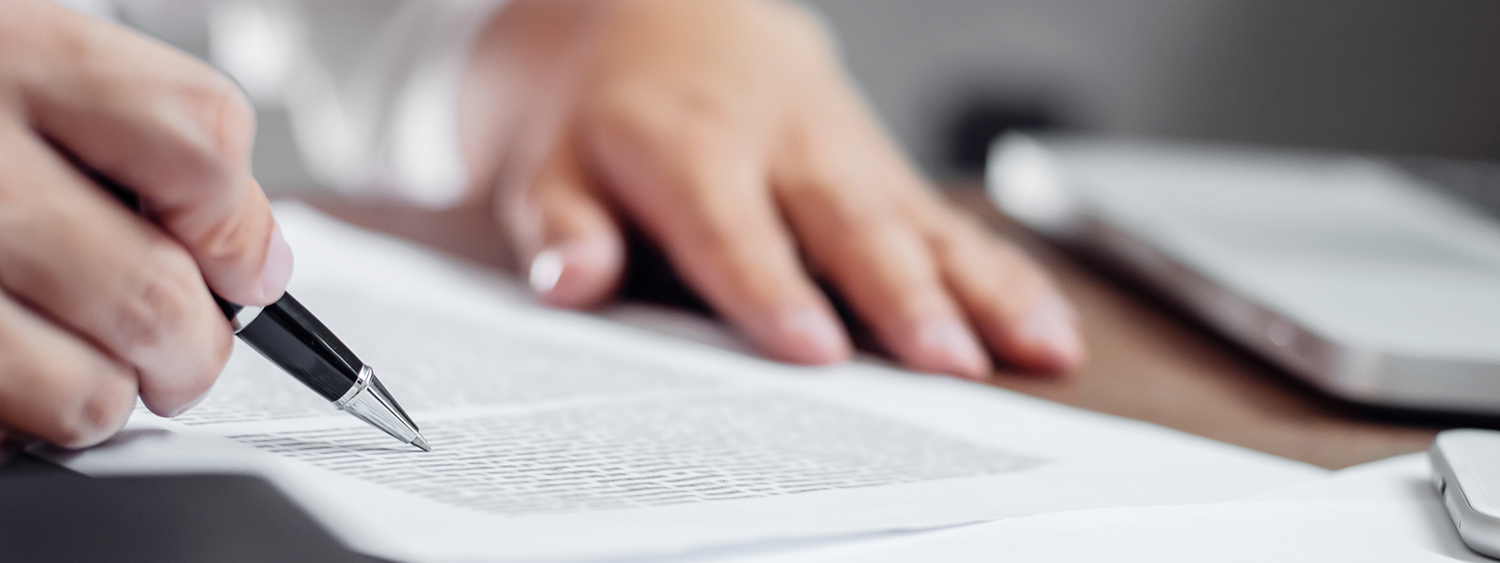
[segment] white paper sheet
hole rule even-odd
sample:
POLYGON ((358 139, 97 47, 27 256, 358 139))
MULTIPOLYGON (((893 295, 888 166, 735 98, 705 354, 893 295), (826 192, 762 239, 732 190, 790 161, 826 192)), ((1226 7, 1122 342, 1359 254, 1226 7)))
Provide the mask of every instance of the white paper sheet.
POLYGON ((1364 562, 1493 561, 1465 548, 1432 486, 1426 455, 1418 453, 1350 468, 1327 476, 1224 503, 1095 509, 1060 512, 885 539, 877 538, 855 543, 811 547, 792 554, 756 554, 723 559, 723 563, 753 563, 772 560, 782 563, 876 563, 926 560, 959 563, 1005 561, 1053 562, 1150 561, 1154 563, 1359 561, 1364 562))
MULTIPOLYGON (((401 445, 333 408, 242 346, 207 401, 183 417, 166 422, 139 411, 123 434, 100 448, 55 457, 80 471, 97 474, 200 470, 251 471, 269 476, 356 549, 403 561, 574 560, 669 554, 769 541, 931 528, 1072 509, 1213 501, 1287 485, 1325 473, 1308 466, 1141 423, 1071 409, 993 388, 861 363, 823 368, 790 367, 585 315, 544 310, 527 302, 510 282, 435 256, 426 250, 340 225, 300 205, 279 204, 275 211, 299 261, 292 291, 369 364, 417 422, 435 449, 429 454, 401 445)), ((675 324, 711 341, 723 338, 699 320, 675 324)), ((626 310, 616 316, 664 318, 626 310)))
MULTIPOLYGON (((1419 548, 1408 540, 1404 531, 1422 523, 1381 503, 1324 501, 1209 504, 1096 509, 1064 512, 1013 519, 885 541, 875 540, 852 546, 812 550, 773 558, 780 563, 889 563, 917 561, 941 561, 955 563, 1009 561, 1046 562, 1149 561, 1155 563, 1243 562, 1248 563, 1349 561, 1407 563, 1454 560, 1419 548)), ((738 563, 773 560, 757 557, 729 560, 738 563)))

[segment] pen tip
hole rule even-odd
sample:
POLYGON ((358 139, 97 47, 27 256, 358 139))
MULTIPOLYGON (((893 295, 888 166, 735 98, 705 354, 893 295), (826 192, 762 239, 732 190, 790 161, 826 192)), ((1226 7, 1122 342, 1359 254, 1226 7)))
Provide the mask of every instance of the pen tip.
POLYGON ((418 434, 416 438, 410 443, 419 448, 425 452, 430 452, 431 448, 425 438, 418 434))

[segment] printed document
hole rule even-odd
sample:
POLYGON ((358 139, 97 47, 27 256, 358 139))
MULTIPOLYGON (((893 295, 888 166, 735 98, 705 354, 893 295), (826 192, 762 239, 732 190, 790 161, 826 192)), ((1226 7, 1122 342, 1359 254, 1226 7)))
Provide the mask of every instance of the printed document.
MULTIPOLYGON (((750 544, 936 528, 1067 510, 1219 501, 1320 477, 1323 470, 1138 422, 1095 414, 952 378, 901 371, 867 360, 817 368, 784 365, 593 315, 548 310, 530 302, 511 280, 420 247, 344 225, 297 203, 278 203, 275 213, 298 258, 291 291, 365 361, 420 426, 434 451, 405 446, 334 407, 242 345, 205 402, 181 417, 164 421, 140 409, 119 437, 86 452, 48 454, 74 468, 92 474, 212 471, 251 472, 269 477, 355 549, 399 561, 583 560, 699 553, 750 544)), ((684 319, 676 330, 713 331, 703 319, 684 319)))

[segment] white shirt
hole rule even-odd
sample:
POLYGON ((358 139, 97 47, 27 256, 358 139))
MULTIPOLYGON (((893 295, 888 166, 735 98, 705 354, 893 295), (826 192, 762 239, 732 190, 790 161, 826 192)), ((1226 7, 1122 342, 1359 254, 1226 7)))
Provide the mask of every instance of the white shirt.
POLYGON ((80 11, 124 22, 208 60, 240 83, 260 114, 260 139, 257 143, 256 172, 266 184, 266 175, 281 179, 304 177, 337 190, 396 195, 421 204, 443 206, 462 198, 468 180, 459 145, 455 114, 458 86, 474 35, 504 0, 59 0, 80 11))

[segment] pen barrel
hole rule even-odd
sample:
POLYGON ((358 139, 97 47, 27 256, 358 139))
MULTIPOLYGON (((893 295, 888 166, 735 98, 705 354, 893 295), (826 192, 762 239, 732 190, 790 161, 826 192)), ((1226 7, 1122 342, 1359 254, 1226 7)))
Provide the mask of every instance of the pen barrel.
POLYGON ((233 321, 238 313, 242 311, 244 307, 230 302, 217 295, 217 292, 210 292, 216 304, 228 319, 233 321))
MULTIPOLYGON (((337 337, 288 293, 275 303, 264 308, 245 326, 239 329, 237 336, 268 359, 328 400, 337 401, 357 383, 364 365, 337 337)), ((226 316, 233 318, 237 312, 225 308, 226 316)))

